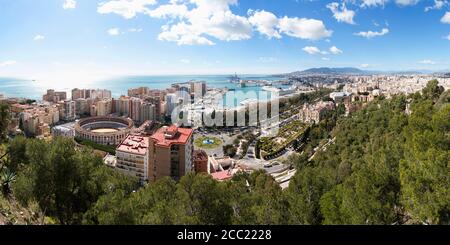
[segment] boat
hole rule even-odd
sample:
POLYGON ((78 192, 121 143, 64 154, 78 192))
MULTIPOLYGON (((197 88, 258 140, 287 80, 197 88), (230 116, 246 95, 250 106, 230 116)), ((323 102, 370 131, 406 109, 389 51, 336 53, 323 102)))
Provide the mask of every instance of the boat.
POLYGON ((242 80, 238 83, 238 87, 242 88, 249 87, 256 87, 260 86, 258 82, 252 81, 242 80))
POLYGON ((234 73, 236 74, 229 77, 228 78, 231 83, 239 83, 241 79, 238 77, 236 73, 234 73))

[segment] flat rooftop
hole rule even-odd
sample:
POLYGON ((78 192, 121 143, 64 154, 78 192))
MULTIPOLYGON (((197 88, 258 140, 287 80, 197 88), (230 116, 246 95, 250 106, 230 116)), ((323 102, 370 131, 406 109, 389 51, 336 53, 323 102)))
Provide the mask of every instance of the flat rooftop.
POLYGON ((173 125, 169 127, 164 127, 160 128, 157 132, 152 135, 151 138, 155 143, 157 146, 162 147, 169 147, 174 144, 177 145, 186 145, 193 133, 193 129, 187 128, 180 128, 173 125))
POLYGON ((149 139, 150 138, 142 136, 129 134, 125 139, 116 149, 118 151, 135 154, 144 155, 145 155, 148 149, 149 145, 149 139))

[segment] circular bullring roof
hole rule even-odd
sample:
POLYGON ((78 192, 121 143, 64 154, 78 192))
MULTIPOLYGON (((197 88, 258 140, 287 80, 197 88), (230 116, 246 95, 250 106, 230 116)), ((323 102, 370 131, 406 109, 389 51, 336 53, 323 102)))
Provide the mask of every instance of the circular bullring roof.
POLYGON ((82 119, 76 122, 75 126, 75 130, 79 132, 102 135, 115 134, 120 131, 126 131, 130 130, 135 126, 132 120, 128 118, 114 117, 91 117, 89 118, 82 119))

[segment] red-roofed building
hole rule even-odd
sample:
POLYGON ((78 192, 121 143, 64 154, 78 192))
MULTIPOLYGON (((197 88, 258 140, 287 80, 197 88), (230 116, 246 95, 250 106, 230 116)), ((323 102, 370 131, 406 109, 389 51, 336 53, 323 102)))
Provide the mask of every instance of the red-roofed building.
POLYGON ((232 170, 224 170, 219 172, 211 173, 212 178, 218 181, 223 181, 230 180, 233 176, 234 174, 232 170))
POLYGON ((188 172, 193 170, 193 163, 192 159, 193 155, 193 130, 188 128, 180 128, 174 125, 167 127, 162 127, 150 137, 149 152, 150 150, 149 167, 149 180, 154 181, 167 176, 171 177, 175 180, 178 180, 188 172))
POLYGON ((129 134, 116 149, 116 155, 117 159, 116 168, 117 169, 127 174, 138 177, 142 181, 148 181, 148 170, 149 166, 148 162, 149 158, 149 138, 144 136, 129 134))

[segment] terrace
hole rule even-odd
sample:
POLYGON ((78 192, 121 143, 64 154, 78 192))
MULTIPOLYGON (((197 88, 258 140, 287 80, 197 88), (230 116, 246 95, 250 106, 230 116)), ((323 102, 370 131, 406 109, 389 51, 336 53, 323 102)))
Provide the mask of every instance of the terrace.
POLYGON ((261 137, 258 143, 258 147, 261 153, 260 154, 262 158, 266 158, 281 152, 285 150, 289 147, 304 134, 308 126, 300 121, 293 121, 280 128, 278 134, 274 137, 261 137))

